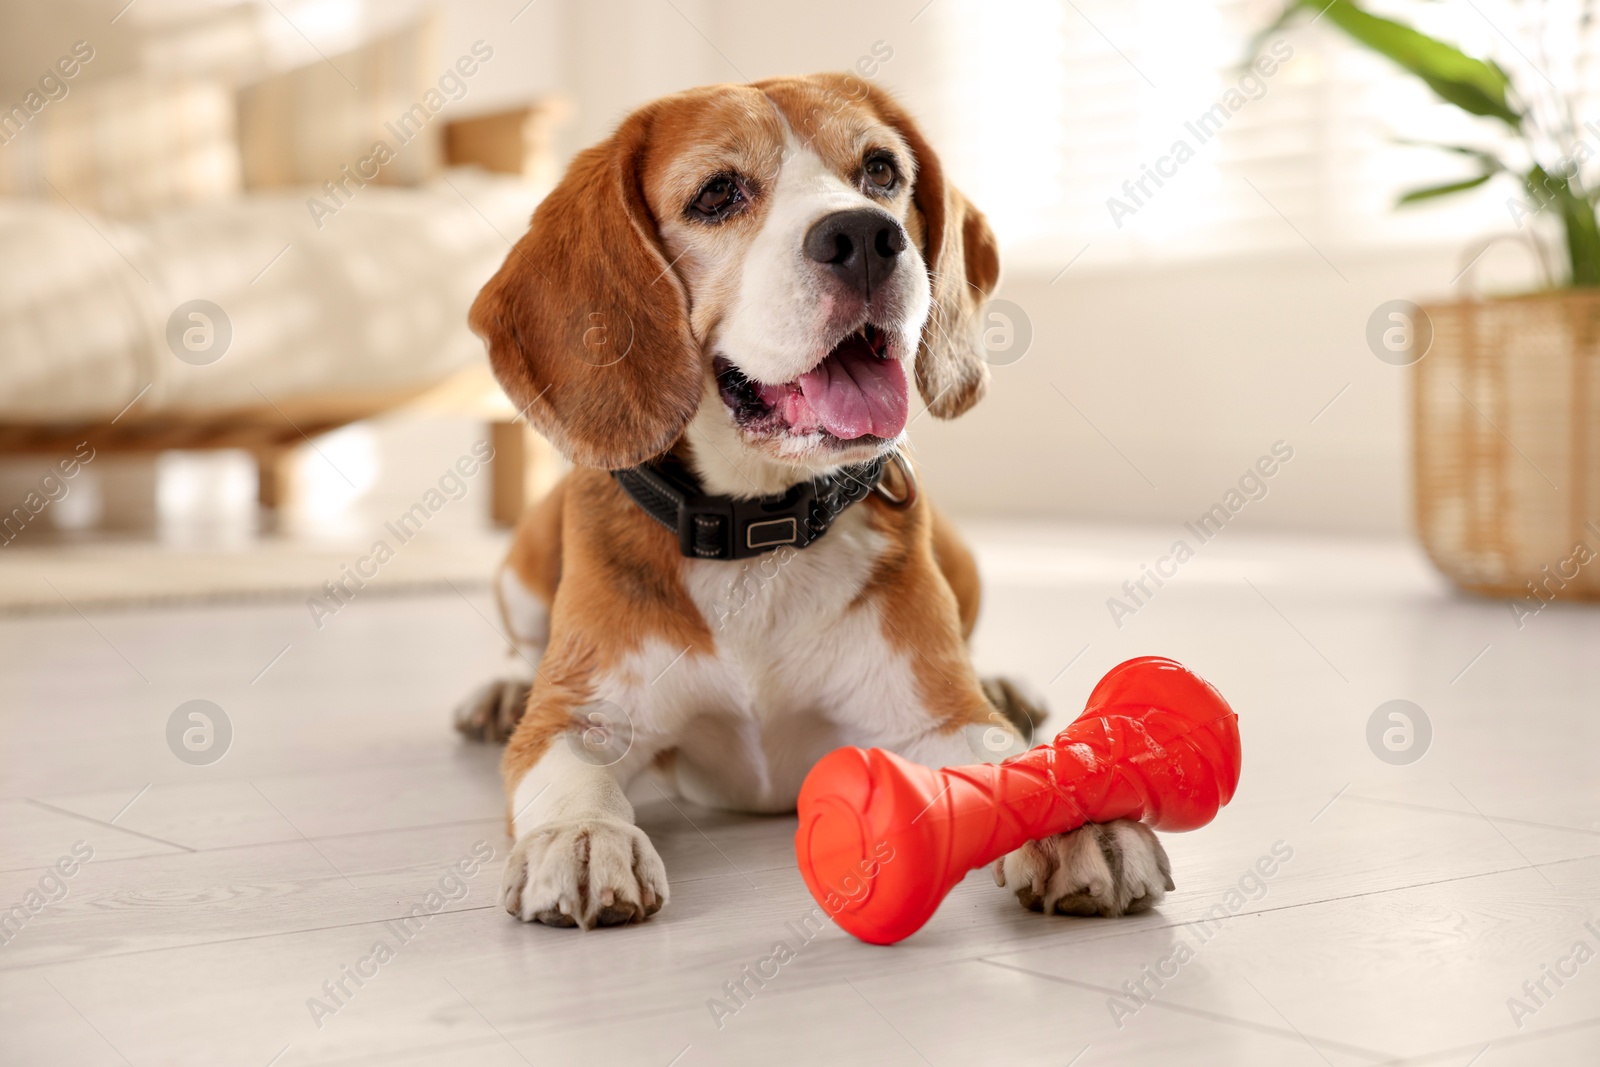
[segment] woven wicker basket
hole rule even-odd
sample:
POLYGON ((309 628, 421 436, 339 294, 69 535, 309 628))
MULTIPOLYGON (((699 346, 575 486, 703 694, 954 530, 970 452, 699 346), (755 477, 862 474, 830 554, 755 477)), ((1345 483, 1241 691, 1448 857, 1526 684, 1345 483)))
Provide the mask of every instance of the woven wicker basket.
POLYGON ((1415 366, 1413 446, 1417 524, 1423 545, 1440 570, 1465 589, 1491 596, 1600 599, 1600 292, 1565 291, 1424 306, 1433 330, 1432 346, 1415 366))

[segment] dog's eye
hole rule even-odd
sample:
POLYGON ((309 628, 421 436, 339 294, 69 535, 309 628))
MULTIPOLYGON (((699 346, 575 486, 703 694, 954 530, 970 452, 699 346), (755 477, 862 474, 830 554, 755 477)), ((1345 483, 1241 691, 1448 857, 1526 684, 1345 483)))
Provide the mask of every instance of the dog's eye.
POLYGON ((898 175, 893 163, 888 159, 882 156, 869 158, 865 163, 864 172, 869 182, 880 190, 888 190, 894 185, 898 175))
POLYGON ((740 202, 741 194, 737 183, 731 176, 719 175, 709 180, 701 188, 691 206, 692 210, 700 216, 707 219, 719 220, 727 215, 740 202))

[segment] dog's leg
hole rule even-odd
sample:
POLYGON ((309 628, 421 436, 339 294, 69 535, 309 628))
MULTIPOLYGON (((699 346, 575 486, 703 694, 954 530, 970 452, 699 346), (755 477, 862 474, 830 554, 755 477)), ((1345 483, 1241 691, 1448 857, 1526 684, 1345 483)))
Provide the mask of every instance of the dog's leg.
MULTIPOLYGON (((1147 910, 1160 902, 1174 887, 1169 860, 1156 834, 1137 820, 1119 820, 1104 824, 1086 824, 1078 829, 1031 842, 996 861, 993 868, 996 885, 1012 888, 1023 907, 1048 914, 1115 917, 1147 910)), ((963 731, 931 733, 899 751, 906 758, 935 767, 974 762, 974 754, 985 760, 988 742, 974 746, 969 728, 965 737, 963 731)), ((990 723, 983 724, 984 734, 996 728, 990 723)))
POLYGON ((453 718, 457 730, 471 740, 504 743, 511 736, 526 707, 534 669, 544 653, 549 638, 550 610, 561 575, 561 526, 566 488, 565 478, 526 512, 518 523, 508 555, 497 574, 494 589, 503 629, 513 646, 511 660, 513 674, 483 684, 455 707, 453 718))
POLYGON ((545 649, 549 635, 549 603, 527 588, 508 561, 496 577, 496 593, 503 623, 514 647, 511 663, 513 674, 482 684, 455 707, 453 717, 457 731, 471 740, 502 744, 510 738, 525 710, 535 668, 545 649))
POLYGON ((632 748, 615 765, 600 765, 581 745, 571 744, 573 713, 536 699, 508 747, 505 762, 514 846, 502 875, 502 905, 517 918, 557 926, 589 928, 642 921, 668 902, 668 885, 664 865, 649 838, 634 825, 634 810, 624 794, 626 779, 650 761, 648 753, 632 748))
POLYGON ((981 596, 980 578, 975 558, 955 527, 943 512, 929 503, 931 546, 936 567, 955 599, 962 641, 969 640, 978 616, 981 596))

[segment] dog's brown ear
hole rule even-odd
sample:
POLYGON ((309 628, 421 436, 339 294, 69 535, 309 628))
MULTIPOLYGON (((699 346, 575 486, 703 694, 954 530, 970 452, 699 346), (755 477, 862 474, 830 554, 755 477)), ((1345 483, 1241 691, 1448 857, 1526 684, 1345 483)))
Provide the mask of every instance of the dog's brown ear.
POLYGON ((643 193, 642 176, 655 110, 649 107, 631 115, 610 138, 577 156, 559 185, 539 204, 528 230, 475 300, 468 319, 473 330, 487 342, 491 364, 505 392, 539 431, 576 464, 611 469, 634 465, 669 448, 692 417, 700 402, 703 372, 699 350, 689 331, 686 294, 660 248, 656 223, 643 193))
MULTIPOLYGON (((868 95, 876 112, 903 137, 915 157, 917 172, 912 194, 914 211, 922 223, 921 246, 930 276, 933 305, 923 332, 915 368, 919 391, 934 416, 947 419, 962 414, 982 398, 990 378, 981 340, 980 308, 998 283, 999 263, 997 242, 983 214, 945 179, 940 160, 905 111, 883 91, 871 87, 868 95)), ((917 237, 913 218, 912 236, 917 237)))

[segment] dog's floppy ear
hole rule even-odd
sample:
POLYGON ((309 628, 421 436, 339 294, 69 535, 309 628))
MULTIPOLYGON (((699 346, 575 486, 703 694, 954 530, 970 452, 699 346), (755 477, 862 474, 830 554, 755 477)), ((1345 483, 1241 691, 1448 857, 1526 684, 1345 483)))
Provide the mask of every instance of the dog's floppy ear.
POLYGON ((656 223, 643 193, 642 172, 656 109, 646 108, 630 116, 610 138, 576 157, 560 184, 539 204, 528 230, 475 300, 468 319, 473 330, 487 342, 491 364, 504 390, 530 422, 577 465, 613 469, 634 465, 669 448, 692 417, 700 402, 703 374, 699 349, 689 330, 686 293, 660 249, 656 223))
POLYGON ((916 239, 916 215, 922 223, 921 247, 930 277, 933 305, 923 331, 915 368, 919 391, 934 416, 947 419, 962 414, 982 398, 990 378, 981 341, 980 308, 996 286, 999 275, 998 245, 984 215, 945 179, 940 160, 905 111, 887 94, 872 86, 868 91, 871 104, 883 120, 896 129, 914 154, 917 171, 913 191, 912 236, 916 239))

